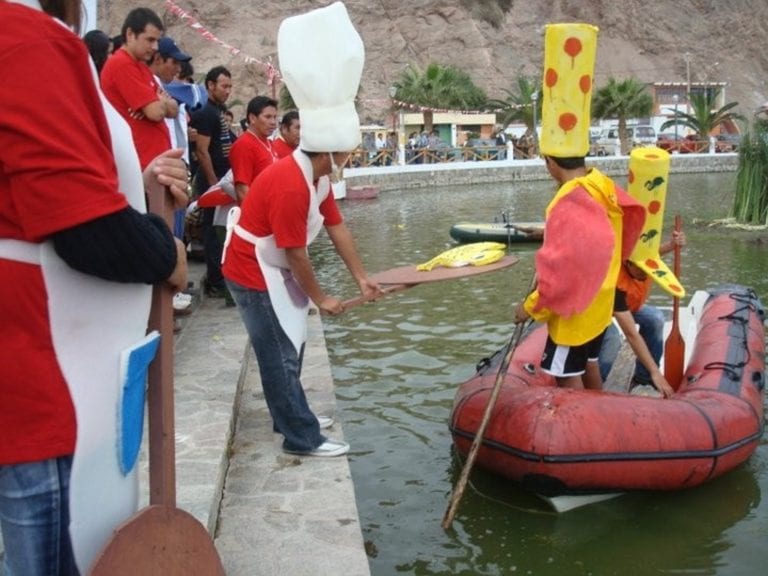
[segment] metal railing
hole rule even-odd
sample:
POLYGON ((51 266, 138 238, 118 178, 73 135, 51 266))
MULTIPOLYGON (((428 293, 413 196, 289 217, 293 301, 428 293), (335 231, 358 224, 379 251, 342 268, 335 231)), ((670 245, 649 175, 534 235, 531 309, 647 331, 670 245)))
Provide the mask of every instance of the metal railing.
MULTIPOLYGON (((496 161, 508 159, 509 150, 507 146, 487 146, 457 147, 443 146, 435 148, 405 148, 403 157, 406 165, 478 161, 496 161)), ((384 148, 373 151, 357 148, 350 156, 345 166, 350 167, 391 166, 399 163, 399 150, 394 148, 384 148)), ((535 157, 532 151, 532 147, 523 147, 513 146, 514 159, 523 159, 535 157)))

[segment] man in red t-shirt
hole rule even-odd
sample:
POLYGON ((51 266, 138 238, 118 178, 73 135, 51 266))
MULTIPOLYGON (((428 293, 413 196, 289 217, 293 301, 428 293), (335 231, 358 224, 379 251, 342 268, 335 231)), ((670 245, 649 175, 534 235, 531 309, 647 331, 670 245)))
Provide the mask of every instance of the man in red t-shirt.
POLYGON ((273 148, 276 152, 279 158, 289 155, 298 147, 300 140, 300 126, 299 113, 295 110, 291 110, 284 114, 280 122, 280 134, 273 142, 273 148))
POLYGON ((257 96, 250 100, 247 107, 247 129, 235 142, 230 151, 230 163, 238 199, 242 203, 251 184, 260 173, 278 159, 274 144, 269 138, 276 128, 277 102, 265 96, 257 96))
POLYGON ((128 14, 122 28, 124 43, 107 62, 102 70, 101 81, 103 92, 110 102, 129 124, 142 169, 161 153, 171 148, 170 134, 165 122, 165 118, 176 118, 179 112, 178 103, 160 87, 147 64, 158 49, 158 42, 163 30, 162 22, 155 12, 147 8, 136 8, 128 14))
MULTIPOLYGON (((327 439, 320 430, 332 426, 332 418, 315 416, 308 403, 300 378, 310 300, 325 314, 339 314, 345 310, 342 302, 322 289, 306 249, 323 228, 364 296, 372 298, 380 294, 379 286, 368 278, 349 232, 336 205, 328 176, 346 161, 360 141, 359 121, 353 102, 363 68, 364 47, 341 2, 328 7, 284 20, 278 33, 278 50, 288 88, 299 105, 304 123, 299 151, 265 168, 251 184, 240 208, 231 210, 228 225, 232 240, 225 248, 222 270, 228 288, 238 307, 258 361, 262 386, 275 429, 284 436, 282 448, 287 453, 320 457, 340 457, 350 450, 346 442, 327 439)), ((261 118, 258 114, 248 114, 251 127, 261 118)), ((235 144, 248 137, 246 133, 235 144)))

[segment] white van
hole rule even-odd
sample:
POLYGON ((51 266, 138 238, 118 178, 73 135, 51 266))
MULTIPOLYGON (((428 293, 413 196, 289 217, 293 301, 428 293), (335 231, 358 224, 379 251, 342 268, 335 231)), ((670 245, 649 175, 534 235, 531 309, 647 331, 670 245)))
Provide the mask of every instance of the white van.
MULTIPOLYGON (((657 139, 655 129, 649 125, 636 125, 632 126, 627 126, 627 137, 632 147, 654 145, 657 139)), ((620 144, 618 127, 614 126, 604 130, 600 138, 597 143, 599 149, 606 155, 620 155, 620 144)))

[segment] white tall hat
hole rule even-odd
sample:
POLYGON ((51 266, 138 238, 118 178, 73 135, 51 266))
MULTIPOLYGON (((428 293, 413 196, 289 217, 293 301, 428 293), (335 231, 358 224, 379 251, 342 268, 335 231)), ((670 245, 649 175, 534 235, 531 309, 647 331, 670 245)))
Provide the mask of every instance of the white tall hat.
POLYGON ((300 15, 287 18, 280 25, 277 38, 280 70, 289 91, 299 110, 301 121, 301 135, 300 148, 307 151, 320 152, 350 151, 356 148, 361 142, 359 119, 354 104, 364 64, 364 46, 361 38, 354 27, 342 2, 336 2, 328 6, 300 15))

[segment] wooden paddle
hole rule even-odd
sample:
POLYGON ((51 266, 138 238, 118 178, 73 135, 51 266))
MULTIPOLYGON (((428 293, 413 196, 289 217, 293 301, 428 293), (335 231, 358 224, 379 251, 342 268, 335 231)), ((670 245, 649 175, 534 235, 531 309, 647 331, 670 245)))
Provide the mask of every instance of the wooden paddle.
POLYGON ((382 290, 379 294, 352 298, 343 302, 344 308, 348 309, 393 293, 399 292, 420 284, 463 278, 495 271, 516 264, 519 260, 516 256, 506 255, 498 261, 480 266, 438 267, 428 271, 419 271, 416 265, 412 265, 394 268, 374 274, 369 278, 374 282, 378 283, 382 290))
MULTIPOLYGON (((521 339, 526 322, 521 322, 516 325, 514 333, 507 345, 507 350, 500 366, 479 427, 474 438, 466 461, 461 472, 459 480, 454 490, 441 524, 442 528, 446 530, 451 527, 454 517, 464 493, 469 476, 483 439, 484 434, 488 424, 511 360, 521 339)), ((536 279, 534 275, 529 292, 535 287, 536 279)))
MULTIPOLYGON (((677 390, 682 382, 684 366, 685 348, 685 342, 680 332, 679 325, 679 297, 673 297, 673 309, 671 330, 665 343, 664 354, 664 373, 665 377, 673 389, 677 390)), ((675 243, 674 250, 674 256, 673 271, 676 277, 680 280, 680 255, 681 249, 679 244, 675 243)), ((681 232, 681 216, 676 214, 675 221, 675 232, 681 232)))
MULTIPOLYGON (((174 354, 173 309, 172 304, 173 290, 167 283, 154 286, 149 327, 160 331, 161 339, 157 355, 149 369, 148 386, 149 462, 150 506, 139 511, 116 530, 88 573, 94 576, 129 576, 138 574, 171 576, 194 575, 224 576, 223 566, 208 532, 192 515, 176 507, 175 472, 174 391, 173 376, 174 354)), ((150 210, 162 216, 172 230, 173 206, 171 194, 162 187, 158 186, 149 191, 150 210)))

